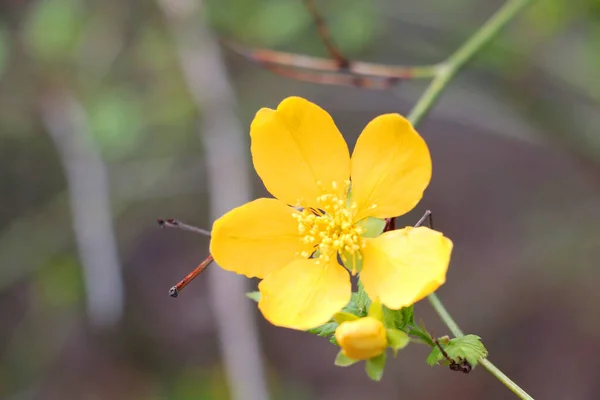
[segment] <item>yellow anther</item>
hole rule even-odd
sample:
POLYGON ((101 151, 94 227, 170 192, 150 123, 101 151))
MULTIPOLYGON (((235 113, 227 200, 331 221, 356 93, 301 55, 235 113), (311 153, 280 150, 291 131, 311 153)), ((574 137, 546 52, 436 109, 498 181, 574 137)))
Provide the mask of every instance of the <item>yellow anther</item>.
MULTIPOLYGON (((322 186, 322 182, 318 182, 319 187, 322 191, 316 200, 318 205, 314 208, 304 204, 303 209, 293 215, 298 224, 298 232, 302 237, 302 242, 314 246, 314 250, 318 250, 319 254, 318 258, 324 262, 332 261, 339 255, 345 259, 344 253, 355 253, 364 247, 364 241, 361 236, 363 229, 354 225, 353 219, 356 212, 356 203, 347 205, 346 196, 341 197, 336 193, 340 185, 333 181, 329 189, 322 186)), ((309 257, 312 252, 305 251, 300 254, 304 257, 309 257)), ((350 186, 350 181, 344 181, 346 191, 350 186)))

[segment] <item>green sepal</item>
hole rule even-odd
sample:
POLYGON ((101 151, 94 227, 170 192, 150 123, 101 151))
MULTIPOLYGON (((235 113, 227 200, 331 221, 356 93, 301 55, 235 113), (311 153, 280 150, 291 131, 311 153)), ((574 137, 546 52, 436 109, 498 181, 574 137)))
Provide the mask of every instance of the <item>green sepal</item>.
POLYGON ((373 217, 368 217, 356 223, 356 225, 360 227, 364 230, 360 237, 367 238, 373 238, 377 237, 382 233, 384 229, 386 224, 386 220, 373 217))
POLYGON ((247 292, 246 295, 249 298, 257 302, 259 302, 261 298, 261 294, 260 291, 253 291, 251 292, 247 292))
POLYGON ((351 321, 359 319, 359 317, 355 314, 343 311, 341 311, 334 314, 333 318, 336 323, 340 324, 343 322, 347 321, 351 321))
POLYGON ((403 324, 402 328, 403 328, 407 325, 414 325, 414 305, 410 305, 412 306, 402 308, 400 311, 401 311, 403 324))
POLYGON ((338 326, 337 322, 332 321, 315 328, 313 328, 307 331, 308 332, 312 334, 315 334, 322 337, 326 337, 334 334, 338 326))
MULTIPOLYGON (((439 342, 443 347, 449 358, 458 363, 465 360, 473 367, 475 367, 480 359, 487 357, 488 353, 479 336, 471 334, 458 338, 450 339, 447 344, 441 344, 444 342, 439 342)), ((426 359, 427 364, 433 366, 441 362, 448 365, 448 361, 442 353, 437 345, 436 345, 426 359)))
POLYGON ((420 328, 413 328, 408 331, 408 334, 414 336, 418 337, 418 339, 412 339, 415 340, 419 340, 428 345, 434 347, 435 345, 431 337, 428 333, 421 331, 420 328))
POLYGON ((398 350, 402 349, 410 343, 410 339, 406 332, 396 329, 387 329, 387 334, 388 346, 392 348, 395 356, 397 355, 398 350))
POLYGON ((368 316, 376 319, 382 322, 383 324, 384 320, 384 314, 383 309, 381 303, 377 300, 373 302, 372 302, 370 306, 369 307, 368 316))
POLYGON ((360 360, 355 360, 344 355, 342 351, 339 351, 337 355, 335 360, 335 364, 336 366, 345 367, 350 366, 354 364, 360 360))
POLYGON ((386 355, 385 352, 378 356, 370 359, 366 360, 365 370, 367 374, 372 380, 376 381, 380 381, 382 377, 384 371, 386 359, 386 355))
POLYGON ((388 328, 396 328, 401 329, 405 326, 401 310, 392 310, 384 306, 383 307, 384 325, 388 328))

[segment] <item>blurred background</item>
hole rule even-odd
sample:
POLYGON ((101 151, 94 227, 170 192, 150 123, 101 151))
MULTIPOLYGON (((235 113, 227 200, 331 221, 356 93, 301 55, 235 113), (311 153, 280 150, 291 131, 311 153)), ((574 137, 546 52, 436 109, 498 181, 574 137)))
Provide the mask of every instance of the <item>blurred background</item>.
MULTIPOLYGON (((248 126, 259 107, 274 107, 286 96, 299 94, 330 111, 351 146, 368 120, 385 112, 407 113, 428 82, 419 80, 403 82, 385 91, 302 83, 268 72, 219 44, 222 37, 244 45, 328 57, 301 0, 103 0, 1 0, 0 5, 0 380, 1 399, 352 399, 510 399, 514 396, 481 367, 467 375, 425 365, 426 346, 411 345, 389 363, 381 383, 372 383, 359 365, 340 369, 332 364, 338 350, 322 338, 270 326, 242 294, 257 284, 211 267, 174 300, 167 290, 208 255, 208 238, 181 231, 157 228, 156 218, 169 216, 207 229, 226 210, 266 193, 249 160, 248 126)), ((398 226, 413 224, 427 207, 433 210, 436 227, 454 240, 455 248, 447 282, 438 292, 462 329, 482 336, 493 362, 537 399, 599 399, 600 263, 600 2, 596 0, 541 0, 521 14, 459 74, 419 129, 431 148, 434 170, 432 183, 417 208, 399 220, 398 226)), ((327 0, 316 2, 342 52, 350 59, 392 64, 420 65, 440 62, 463 42, 504 2, 500 0, 327 0)), ((448 332, 425 300, 416 306, 416 313, 437 336, 448 332)))

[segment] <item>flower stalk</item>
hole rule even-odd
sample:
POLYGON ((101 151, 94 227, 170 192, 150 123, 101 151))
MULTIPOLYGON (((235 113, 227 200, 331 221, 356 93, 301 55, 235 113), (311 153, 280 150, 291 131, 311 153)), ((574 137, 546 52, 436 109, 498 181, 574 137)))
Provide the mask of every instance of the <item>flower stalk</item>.
MULTIPOLYGON (((423 119, 435 104, 442 93, 457 73, 478 51, 498 34, 500 30, 522 10, 534 0, 509 0, 469 39, 454 53, 445 61, 423 94, 419 99, 409 114, 408 119, 415 126, 423 119)), ((517 396, 522 399, 534 399, 486 358, 478 361, 485 369, 493 375, 517 396)), ((456 338, 465 335, 448 312, 436 294, 432 293, 428 297, 432 306, 456 338)))
MULTIPOLYGON (((533 400, 533 398, 486 358, 482 358, 478 360, 480 365, 481 365, 501 382, 516 395, 520 398, 526 400, 533 400)), ((436 294, 432 293, 427 297, 434 309, 455 337, 463 337, 464 333, 453 319, 436 294)))
POLYGON ((502 28, 514 18, 520 11, 533 2, 533 0, 509 0, 476 32, 445 61, 436 70, 436 74, 423 94, 419 99, 407 117, 415 127, 431 109, 438 99, 441 94, 457 73, 469 60, 498 34, 502 28))

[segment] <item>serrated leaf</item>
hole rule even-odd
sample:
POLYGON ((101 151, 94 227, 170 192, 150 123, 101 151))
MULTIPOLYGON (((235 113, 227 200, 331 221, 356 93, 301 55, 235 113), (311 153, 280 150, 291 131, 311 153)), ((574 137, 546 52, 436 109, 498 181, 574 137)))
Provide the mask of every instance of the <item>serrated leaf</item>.
POLYGON ((344 355, 342 351, 340 351, 337 355, 335 361, 335 366, 346 367, 354 364, 359 361, 350 358, 345 355, 344 355))
POLYGON ((386 355, 387 354, 383 353, 376 357, 366 360, 365 370, 367 374, 372 380, 376 381, 380 381, 384 371, 386 359, 386 355))
POLYGON ((440 350, 437 346, 434 346, 429 354, 426 359, 426 363, 430 366, 434 366, 438 364, 439 364, 440 361, 445 360, 445 359, 440 350))
POLYGON ((309 333, 319 335, 317 336, 326 337, 334 334, 336 329, 337 329, 338 324, 339 323, 332 321, 325 324, 315 328, 308 330, 309 333))
POLYGON ((384 317, 383 308, 380 302, 376 301, 371 303, 369 307, 368 316, 376 319, 382 322, 384 322, 384 317))
POLYGON ((387 335, 388 345, 392 348, 394 352, 394 356, 397 356, 397 351, 405 347, 410 343, 410 339, 408 335, 403 331, 396 329, 387 329, 387 335))
POLYGON ((458 338, 451 339, 449 344, 445 348, 446 351, 449 357, 455 360, 461 359, 468 361, 474 368, 477 364, 479 359, 487 357, 488 353, 479 336, 471 334, 458 338))
MULTIPOLYGON (((473 367, 477 365, 479 360, 486 357, 488 353, 479 336, 470 334, 459 338, 453 338, 445 345, 441 343, 439 344, 443 347, 449 358, 459 363, 465 360, 473 367)), ((447 364, 448 362, 445 357, 437 346, 435 346, 425 361, 431 366, 435 365, 441 362, 447 364)))
POLYGON ((336 323, 340 324, 346 321, 353 321, 359 319, 359 317, 354 314, 343 311, 336 313, 333 318, 336 323))
POLYGON ((261 298, 261 294, 260 291, 254 291, 252 292, 247 292, 246 295, 249 298, 257 302, 259 302, 261 298))

